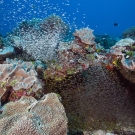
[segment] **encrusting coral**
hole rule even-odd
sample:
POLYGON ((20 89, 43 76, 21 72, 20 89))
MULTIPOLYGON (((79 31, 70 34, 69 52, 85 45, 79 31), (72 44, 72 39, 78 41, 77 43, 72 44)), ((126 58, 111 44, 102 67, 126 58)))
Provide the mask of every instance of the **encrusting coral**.
POLYGON ((52 93, 45 95, 42 99, 38 101, 32 97, 23 96, 21 99, 15 102, 11 102, 5 105, 3 109, 3 113, 0 116, 0 135, 66 135, 67 131, 67 119, 65 111, 63 106, 60 102, 56 94, 55 93, 52 93))

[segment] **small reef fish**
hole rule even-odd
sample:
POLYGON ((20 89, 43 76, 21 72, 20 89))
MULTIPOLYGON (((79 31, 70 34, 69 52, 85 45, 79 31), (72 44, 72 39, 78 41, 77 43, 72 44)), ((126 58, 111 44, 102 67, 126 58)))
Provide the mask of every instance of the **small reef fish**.
POLYGON ((113 66, 109 65, 107 65, 104 67, 111 71, 114 69, 113 66))
POLYGON ((115 26, 119 26, 119 24, 117 23, 112 24, 115 26))

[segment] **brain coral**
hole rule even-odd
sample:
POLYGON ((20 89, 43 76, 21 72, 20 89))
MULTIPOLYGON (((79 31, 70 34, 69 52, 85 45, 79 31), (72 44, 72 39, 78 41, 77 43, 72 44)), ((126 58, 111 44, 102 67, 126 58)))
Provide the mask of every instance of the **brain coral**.
POLYGON ((60 102, 56 94, 52 93, 45 95, 42 100, 38 101, 32 97, 23 96, 21 99, 16 102, 11 102, 5 105, 3 111, 3 112, 0 116, 0 134, 3 135, 66 135, 67 131, 67 120, 64 108, 60 102))

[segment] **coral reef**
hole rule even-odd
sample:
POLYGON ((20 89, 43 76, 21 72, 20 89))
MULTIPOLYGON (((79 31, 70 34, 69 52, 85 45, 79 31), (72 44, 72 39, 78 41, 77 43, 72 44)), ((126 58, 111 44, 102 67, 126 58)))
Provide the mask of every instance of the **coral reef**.
POLYGON ((60 94, 62 98, 62 102, 65 108, 66 112, 69 122, 69 129, 72 130, 90 130, 92 131, 98 129, 115 131, 119 131, 123 129, 123 127, 134 129, 135 121, 134 122, 135 113, 134 115, 135 107, 135 100, 131 98, 127 90, 120 83, 120 81, 117 75, 114 71, 107 70, 106 68, 101 65, 97 65, 99 66, 90 66, 87 70, 80 73, 75 74, 71 76, 66 77, 63 81, 55 83, 51 80, 47 82, 46 80, 46 87, 48 87, 48 90, 53 91, 60 94))
POLYGON ((25 55, 22 56, 24 57, 28 56, 26 55, 32 56, 28 58, 31 59, 44 61, 48 61, 57 58, 55 57, 56 52, 55 50, 60 40, 62 40, 66 34, 68 28, 67 26, 60 17, 55 15, 51 15, 43 21, 37 23, 37 20, 35 23, 27 22, 22 23, 19 28, 15 29, 7 38, 9 42, 10 42, 12 46, 22 49, 25 55))
POLYGON ((1 93, 2 96, 6 91, 6 87, 8 86, 12 86, 13 90, 17 91, 23 89, 28 90, 30 93, 28 95, 33 92, 37 92, 38 90, 42 89, 42 86, 40 81, 37 77, 37 74, 34 68, 34 65, 30 62, 24 62, 20 60, 18 61, 17 59, 13 60, 7 59, 6 60, 3 65, 2 63, 0 66, 0 83, 1 88, 0 88, 2 92, 1 93))
POLYGON ((135 44, 134 46, 135 42, 135 41, 130 38, 125 38, 127 39, 123 39, 119 41, 111 48, 111 52, 115 55, 117 56, 117 57, 120 61, 119 67, 120 66, 119 70, 120 72, 125 78, 133 83, 135 83, 135 58, 134 52, 135 44))
POLYGON ((0 35, 0 48, 1 50, 4 44, 3 41, 3 39, 0 35))
POLYGON ((39 24, 41 25, 39 26, 43 33, 45 32, 45 33, 49 34, 53 34, 54 37, 55 34, 59 34, 59 38, 62 39, 66 36, 66 34, 68 31, 68 25, 65 23, 63 21, 60 17, 53 14, 54 15, 51 15, 41 22, 43 23, 39 24))
POLYGON ((8 57, 14 53, 14 48, 11 46, 5 46, 1 49, 0 50, 0 58, 3 57, 8 57))
POLYGON ((12 46, 8 45, 7 46, 7 42, 5 38, 0 37, 0 59, 8 57, 12 55, 13 53, 14 55, 14 48, 12 46))
POLYGON ((100 55, 97 52, 95 55, 96 46, 87 45, 83 42, 82 42, 81 38, 76 39, 76 36, 73 41, 69 42, 61 42, 58 49, 58 63, 56 62, 49 64, 51 65, 45 72, 45 76, 46 88, 49 92, 53 91, 60 94, 62 98, 62 102, 66 110, 69 122, 69 130, 94 130, 99 129, 114 131, 119 131, 126 127, 130 129, 134 129, 135 121, 133 120, 135 116, 134 113, 135 109, 134 104, 135 106, 135 100, 131 98, 127 90, 120 82, 118 75, 116 71, 120 68, 119 61, 121 57, 114 54, 114 52, 119 52, 118 45, 123 52, 123 48, 131 47, 133 42, 129 39, 122 40, 122 42, 117 43, 116 46, 113 46, 108 54, 100 55), (113 64, 113 67, 111 68, 106 67, 105 61, 108 61, 108 63, 113 64), (68 68, 72 70, 72 74, 67 74, 68 68), (93 56, 88 60, 86 55, 93 56), (80 58, 83 60, 79 63, 80 58), (84 61, 85 66, 82 65, 84 61), (57 76, 57 79, 53 78, 57 76), (92 48, 92 52, 91 50, 90 46, 92 48), (121 48, 121 44, 123 45, 121 48))
POLYGON ((47 69, 46 71, 45 69, 45 79, 50 78, 55 80, 60 81, 66 77, 67 75, 71 75, 83 70, 86 70, 90 65, 95 63, 99 60, 95 58, 95 56, 94 52, 96 51, 93 32, 91 29, 87 28, 82 28, 84 29, 76 30, 76 32, 74 34, 75 38, 73 41, 67 42, 60 42, 58 47, 57 54, 58 61, 53 63, 53 62, 50 63, 47 69), (84 35, 88 34, 87 35, 87 36, 84 35))
MULTIPOLYGON (((134 135, 134 131, 128 131, 126 130, 127 131, 114 132, 116 131, 112 132, 110 132, 106 131, 108 132, 101 130, 97 130, 93 131, 85 131, 84 130, 83 135, 134 135)), ((77 134, 76 133, 76 135, 77 135, 77 134)))
POLYGON ((92 30, 89 28, 81 28, 83 29, 76 30, 73 34, 75 38, 75 42, 78 44, 79 44, 84 47, 91 46, 91 52, 95 51, 95 43, 94 39, 95 41, 95 36, 93 34, 93 30, 92 30))
POLYGON ((112 50, 110 51, 117 52, 124 52, 125 50, 129 50, 127 49, 131 47, 134 42, 135 44, 135 41, 130 38, 124 38, 126 39, 122 39, 117 42, 116 43, 115 45, 110 48, 112 50))
MULTIPOLYGON (((77 30, 73 33, 74 38, 72 40, 65 42, 63 40, 67 33, 68 27, 59 16, 53 15, 43 20, 34 19, 29 22, 25 21, 9 35, 6 40, 15 48, 22 50, 24 55, 29 55, 31 62, 24 62, 20 60, 13 60, 7 59, 0 67, 1 74, 0 79, 1 84, 0 91, 1 100, 5 96, 6 91, 10 91, 9 95, 7 95, 9 101, 15 101, 6 104, 2 109, 3 112, 0 116, 0 133, 5 134, 21 134, 20 129, 25 129, 24 133, 27 134, 30 129, 32 134, 38 135, 47 134, 66 134, 67 130, 67 121, 64 110, 56 104, 53 99, 58 101, 58 96, 65 108, 69 123, 69 130, 74 131, 72 130, 81 131, 93 131, 97 134, 106 133, 105 131, 123 131, 126 128, 135 131, 135 112, 135 98, 134 98, 135 92, 132 91, 134 94, 130 93, 134 84, 129 88, 127 89, 126 85, 121 83, 121 74, 131 83, 135 83, 135 62, 134 58, 135 42, 132 38, 126 38, 119 41, 114 45, 114 41, 107 37, 107 42, 112 42, 108 45, 113 47, 109 50, 105 50, 103 46, 98 41, 96 45, 94 33, 90 28, 84 28, 77 30), (46 95, 41 99, 44 94, 52 92, 57 93, 57 99, 55 94, 46 95), (55 108, 51 108, 44 106, 47 104, 55 108), (42 83, 45 83, 43 92, 42 90, 43 86, 42 83), (49 120, 54 118, 57 117, 54 121, 49 120), (96 131, 100 129, 104 131, 96 131)), ((102 44, 106 42, 105 40, 102 44)))
POLYGON ((64 108, 60 102, 56 94, 52 93, 46 95, 39 101, 38 101, 32 97, 23 96, 21 99, 16 102, 11 102, 5 105, 3 109, 3 113, 0 116, 0 134, 2 135, 6 134, 7 135, 51 135, 66 135, 67 131, 67 119, 64 108))
POLYGON ((116 135, 118 134, 109 133, 108 131, 108 133, 102 130, 99 130, 97 131, 92 132, 88 131, 83 132, 83 135, 116 135))
POLYGON ((135 26, 133 26, 129 28, 122 33, 122 37, 125 38, 130 38, 134 40, 135 40, 135 26))
POLYGON ((119 39, 120 38, 115 38, 111 37, 108 35, 95 35, 95 41, 96 43, 101 45, 102 46, 106 49, 111 49, 109 48, 115 45, 115 44, 119 39))

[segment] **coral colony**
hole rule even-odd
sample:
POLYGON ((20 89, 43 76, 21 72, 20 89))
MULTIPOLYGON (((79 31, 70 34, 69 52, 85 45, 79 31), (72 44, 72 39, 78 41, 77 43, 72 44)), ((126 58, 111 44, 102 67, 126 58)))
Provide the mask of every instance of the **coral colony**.
POLYGON ((106 35, 106 42, 102 40, 105 35, 101 36, 97 35, 97 37, 93 35, 93 30, 87 27, 75 30, 73 33, 73 38, 69 40, 64 40, 69 31, 69 27, 58 15, 51 15, 43 20, 34 19, 29 21, 23 21, 21 24, 5 37, 0 37, 0 107, 0 135, 62 135, 79 134, 80 132, 85 135, 97 135, 106 134, 116 135, 125 134, 130 135, 135 133, 135 37, 135 28, 133 27, 123 32, 123 39, 115 40, 106 35), (103 47, 105 43, 105 48, 103 47))

